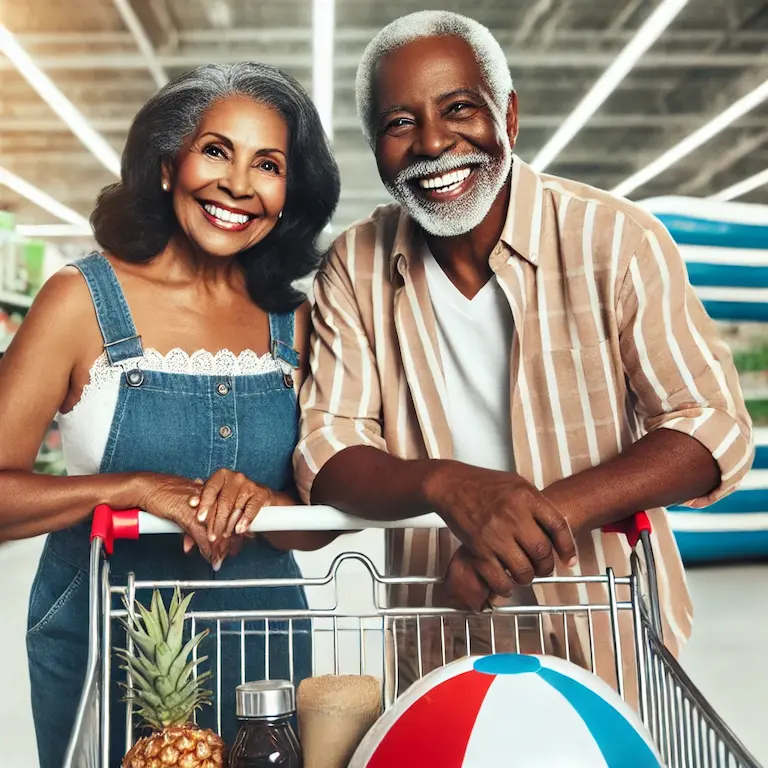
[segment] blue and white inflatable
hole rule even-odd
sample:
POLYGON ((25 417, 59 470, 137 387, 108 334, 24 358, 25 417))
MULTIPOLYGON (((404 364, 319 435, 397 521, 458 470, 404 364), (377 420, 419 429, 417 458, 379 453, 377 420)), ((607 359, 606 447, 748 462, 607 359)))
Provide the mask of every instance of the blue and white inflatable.
MULTIPOLYGON (((639 203, 663 222, 677 243, 686 262, 690 281, 711 317, 718 321, 734 323, 768 323, 768 206, 684 197, 659 197, 639 203)), ((756 458, 752 469, 738 491, 708 508, 695 510, 685 507, 670 508, 671 520, 683 558, 688 562, 711 560, 764 557, 768 554, 768 429, 757 428, 756 433, 756 458)), ((768 326, 766 326, 766 345, 768 345, 768 326)))

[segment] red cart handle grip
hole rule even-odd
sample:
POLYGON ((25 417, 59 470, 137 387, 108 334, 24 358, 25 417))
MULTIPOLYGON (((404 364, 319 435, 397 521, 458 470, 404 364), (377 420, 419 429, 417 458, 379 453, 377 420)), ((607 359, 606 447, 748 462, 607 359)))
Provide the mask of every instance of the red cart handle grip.
POLYGON ((651 522, 646 512, 642 511, 624 519, 602 527, 602 531, 606 533, 617 533, 625 535, 631 547, 635 548, 640 540, 642 532, 646 531, 650 534, 652 530, 651 522))
POLYGON ((94 509, 90 540, 92 541, 96 538, 100 538, 103 542, 104 549, 110 556, 113 552, 115 539, 139 539, 139 509, 115 510, 107 504, 101 504, 94 509))

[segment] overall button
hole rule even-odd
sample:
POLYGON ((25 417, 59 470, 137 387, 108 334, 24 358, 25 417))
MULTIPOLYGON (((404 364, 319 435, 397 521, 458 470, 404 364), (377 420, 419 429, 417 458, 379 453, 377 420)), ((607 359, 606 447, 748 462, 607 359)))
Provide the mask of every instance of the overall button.
POLYGON ((230 427, 225 425, 220 428, 219 433, 222 438, 227 438, 232 437, 233 431, 230 427))
POLYGON ((221 383, 217 385, 217 391, 219 395, 224 396, 228 394, 230 390, 230 388, 227 384, 221 383))

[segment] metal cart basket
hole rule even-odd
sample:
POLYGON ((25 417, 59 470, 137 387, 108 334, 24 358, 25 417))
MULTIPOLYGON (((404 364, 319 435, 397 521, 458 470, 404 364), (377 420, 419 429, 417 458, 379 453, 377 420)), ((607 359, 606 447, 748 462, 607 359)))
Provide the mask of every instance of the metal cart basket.
MULTIPOLYGON (((115 622, 129 613, 117 598, 125 597, 131 607, 135 596, 152 589, 178 586, 183 590, 273 588, 282 584, 300 585, 324 594, 323 606, 297 611, 187 612, 193 634, 206 626, 219 652, 214 654, 213 710, 218 728, 222 725, 221 641, 239 643, 240 682, 246 679, 247 660, 255 653, 262 655, 264 677, 270 678, 270 642, 289 642, 290 676, 294 676, 292 642, 297 625, 306 626, 312 640, 312 674, 371 674, 381 677, 385 708, 391 705, 398 687, 397 638, 407 624, 418 637, 428 622, 441 633, 442 663, 446 663, 446 627, 465 627, 467 653, 472 655, 470 622, 488 621, 491 653, 495 650, 495 621, 513 622, 515 636, 525 631, 541 642, 536 652, 544 652, 544 622, 560 619, 567 635, 568 616, 579 615, 587 629, 593 658, 588 665, 595 671, 594 638, 596 622, 610 627, 619 694, 626 693, 622 653, 634 654, 639 713, 669 768, 761 768, 699 692, 663 643, 649 520, 643 513, 609 530, 625 533, 633 549, 631 574, 617 576, 610 568, 604 575, 577 577, 550 577, 539 582, 604 585, 608 598, 604 604, 545 606, 529 605, 495 608, 478 617, 443 608, 389 608, 387 596, 392 587, 435 585, 440 579, 383 575, 368 555, 350 551, 337 555, 325 576, 286 580, 143 582, 129 576, 127 584, 115 587, 110 578, 109 558, 115 539, 178 531, 172 525, 137 510, 120 513, 102 505, 94 513, 90 565, 90 624, 87 675, 65 761, 65 768, 109 768, 112 660, 116 646, 115 622), (367 581, 370 606, 343 611, 343 573, 355 568, 356 595, 367 581), (635 648, 621 648, 620 616, 631 616, 635 648)), ((264 509, 253 523, 253 531, 302 530, 358 531, 369 528, 440 528, 445 524, 436 514, 389 524, 356 519, 324 506, 264 509)), ((130 748, 133 716, 130 705, 126 705, 126 750, 130 748)), ((416 648, 418 675, 426 674, 419 641, 416 648)))

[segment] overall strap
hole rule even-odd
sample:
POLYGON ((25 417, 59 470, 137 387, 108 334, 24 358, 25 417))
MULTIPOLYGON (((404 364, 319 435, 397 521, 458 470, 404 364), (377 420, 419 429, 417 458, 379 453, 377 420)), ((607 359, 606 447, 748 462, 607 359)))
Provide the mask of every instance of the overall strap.
POLYGON ((269 312, 270 348, 272 356, 282 367, 286 386, 293 387, 292 370, 298 368, 300 363, 299 354, 294 347, 295 312, 281 313, 275 313, 269 312))
POLYGON ((143 346, 137 332, 122 289, 112 266, 102 254, 93 253, 73 264, 82 274, 88 286, 94 306, 106 353, 110 365, 115 365, 125 360, 143 356, 143 346))

